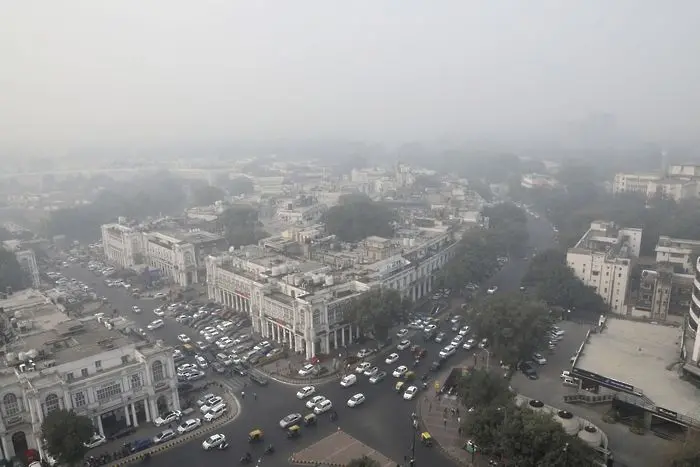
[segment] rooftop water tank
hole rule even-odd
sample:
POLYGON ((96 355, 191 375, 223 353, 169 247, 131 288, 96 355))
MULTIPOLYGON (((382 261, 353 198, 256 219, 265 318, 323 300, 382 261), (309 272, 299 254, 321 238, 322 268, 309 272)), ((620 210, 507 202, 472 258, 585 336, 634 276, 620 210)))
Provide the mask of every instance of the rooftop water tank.
POLYGON ((328 286, 332 286, 334 283, 334 279, 333 275, 326 275, 325 278, 325 285, 328 286))
POLYGON ((582 430, 578 432, 578 437, 584 442, 593 448, 597 448, 601 446, 602 440, 602 434, 595 426, 588 425, 582 430))
POLYGON ((579 432, 580 428, 579 421, 573 414, 569 412, 564 410, 560 410, 555 414, 554 419, 561 424, 564 430, 568 435, 573 436, 579 432))

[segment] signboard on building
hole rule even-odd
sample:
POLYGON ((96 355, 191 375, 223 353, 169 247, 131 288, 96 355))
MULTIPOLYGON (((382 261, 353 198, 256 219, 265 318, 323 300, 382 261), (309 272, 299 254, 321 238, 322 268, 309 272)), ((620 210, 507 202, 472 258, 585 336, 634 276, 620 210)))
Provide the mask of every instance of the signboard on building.
POLYGON ((656 407, 656 412, 660 415, 671 418, 675 420, 678 418, 678 413, 661 407, 656 407))
POLYGON ((573 368, 572 374, 577 377, 587 379, 606 387, 612 389, 629 393, 638 396, 642 396, 642 393, 629 384, 612 378, 608 378, 601 375, 577 368, 573 368))

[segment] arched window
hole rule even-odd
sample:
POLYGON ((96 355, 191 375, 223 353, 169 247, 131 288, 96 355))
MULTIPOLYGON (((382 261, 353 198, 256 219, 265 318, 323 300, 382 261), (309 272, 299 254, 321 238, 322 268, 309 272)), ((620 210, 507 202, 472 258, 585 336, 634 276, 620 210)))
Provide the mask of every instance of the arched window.
POLYGON ((159 359, 152 364, 152 373, 153 381, 156 382, 161 381, 165 379, 164 368, 162 363, 159 359))
POLYGON ((59 409, 59 399, 57 395, 52 393, 52 394, 47 395, 45 399, 45 410, 47 414, 59 409))
POLYGON ((11 416, 15 415, 20 412, 20 408, 18 399, 15 394, 10 393, 3 396, 3 405, 4 411, 7 416, 11 416))

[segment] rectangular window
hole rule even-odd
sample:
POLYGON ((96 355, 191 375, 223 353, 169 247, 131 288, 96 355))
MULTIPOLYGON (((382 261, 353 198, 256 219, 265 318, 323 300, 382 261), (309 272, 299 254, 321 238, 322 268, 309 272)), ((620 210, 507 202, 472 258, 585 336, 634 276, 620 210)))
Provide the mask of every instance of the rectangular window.
POLYGON ((132 389, 138 389, 142 387, 143 385, 142 381, 141 374, 137 373, 132 375, 131 374, 131 379, 130 384, 132 389))
POLYGON ((85 394, 84 392, 78 392, 73 395, 73 406, 76 408, 81 407, 86 405, 86 401, 85 394))
POLYGON ((67 382, 72 382, 74 379, 74 374, 71 372, 70 372, 66 374, 66 378, 67 382))
POLYGON ((102 369, 101 360, 96 360, 94 364, 97 371, 100 371, 102 369))
POLYGON ((120 382, 115 382, 109 385, 108 385, 96 390, 96 395, 98 402, 104 402, 119 396, 122 392, 122 388, 120 382))
POLYGON ((83 377, 87 377, 89 373, 88 374, 88 370, 87 368, 83 368, 82 370, 81 368, 81 376, 83 377))

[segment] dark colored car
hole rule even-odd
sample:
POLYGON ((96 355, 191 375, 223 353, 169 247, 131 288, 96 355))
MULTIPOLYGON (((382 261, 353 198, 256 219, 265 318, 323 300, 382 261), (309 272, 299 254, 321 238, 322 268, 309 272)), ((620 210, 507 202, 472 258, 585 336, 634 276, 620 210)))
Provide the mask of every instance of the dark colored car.
POLYGON ((124 444, 128 447, 130 452, 133 453, 139 452, 149 448, 153 445, 153 441, 150 437, 146 439, 138 439, 124 444))
POLYGON ((264 376, 257 374, 250 374, 249 377, 251 381, 261 386, 265 386, 268 384, 269 380, 264 376))
POLYGON ((109 435, 107 438, 111 441, 125 437, 135 433, 136 429, 135 427, 125 427, 109 435))
POLYGON ((218 362, 216 362, 212 364, 212 370, 218 374, 222 374, 226 373, 226 367, 220 363, 218 362))
POLYGON ((520 364, 520 369, 524 375, 528 378, 532 380, 537 380, 538 376, 537 372, 533 366, 530 362, 524 362, 520 364))
POLYGON ((238 375, 241 376, 245 376, 248 374, 246 370, 246 369, 239 365, 233 365, 231 369, 233 373, 238 375))
POLYGON ((442 366, 442 365, 441 361, 435 361, 433 362, 432 362, 430 367, 430 371, 435 372, 439 371, 442 366))

